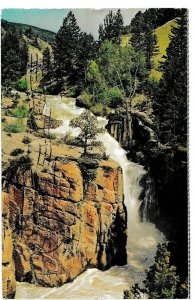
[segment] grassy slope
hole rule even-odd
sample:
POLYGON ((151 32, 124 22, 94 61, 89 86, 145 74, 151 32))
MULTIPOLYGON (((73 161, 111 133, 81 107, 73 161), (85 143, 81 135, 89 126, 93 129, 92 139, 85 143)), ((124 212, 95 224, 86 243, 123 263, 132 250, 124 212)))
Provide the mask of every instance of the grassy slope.
POLYGON ((11 28, 15 27, 22 31, 24 33, 25 30, 31 28, 34 36, 40 35, 38 36, 43 40, 47 41, 47 42, 51 43, 55 41, 55 33, 51 31, 39 28, 38 27, 25 24, 10 22, 6 21, 2 19, 1 22, 1 27, 5 30, 7 30, 11 28))
POLYGON ((166 54, 166 50, 170 42, 170 40, 171 28, 175 26, 176 24, 174 20, 172 20, 159 27, 155 30, 157 37, 158 41, 159 53, 153 57, 154 68, 152 69, 151 74, 150 76, 155 79, 159 81, 162 75, 162 72, 158 71, 159 63, 164 61, 163 55, 164 57, 166 54))
MULTIPOLYGON (((29 43, 29 40, 25 35, 24 38, 27 42, 29 49, 29 61, 32 53, 32 58, 34 62, 36 60, 36 56, 38 53, 38 58, 40 63, 41 62, 42 56, 42 54, 45 48, 48 47, 52 52, 52 48, 51 45, 39 38, 37 39, 40 47, 40 49, 37 48, 33 46, 29 43)), ((38 72, 38 81, 36 81, 36 77, 35 73, 33 73, 32 80, 32 89, 35 90, 38 88, 40 81, 42 77, 42 73, 40 69, 38 72)), ((28 88, 30 88, 30 69, 28 68, 27 72, 26 77, 28 88)), ((25 77, 24 75, 22 79, 25 79, 25 77)))
MULTIPOLYGON (((162 74, 162 72, 158 71, 159 63, 160 62, 164 61, 164 60, 163 56, 166 55, 166 49, 168 46, 170 42, 170 38, 169 36, 171 33, 171 28, 176 24, 174 20, 172 20, 159 27, 155 30, 157 36, 159 51, 159 53, 153 57, 154 68, 151 71, 150 77, 156 79, 154 80, 158 80, 161 78, 162 74)), ((131 33, 124 35, 121 36, 121 43, 122 47, 126 46, 128 44, 131 37, 131 33)))
MULTIPOLYGON (((16 27, 22 30, 23 32, 23 37, 26 41, 28 46, 29 52, 29 63, 30 61, 31 55, 32 53, 32 58, 35 62, 36 58, 37 53, 38 55, 39 62, 41 62, 42 56, 42 54, 45 48, 48 47, 52 53, 52 48, 50 44, 49 43, 54 41, 55 39, 55 33, 36 27, 24 24, 20 24, 4 21, 6 20, 1 20, 2 28, 1 26, 2 33, 2 37, 8 29, 10 29, 14 31, 16 27), (37 38, 40 48, 40 49, 35 47, 31 45, 32 41, 24 34, 25 29, 27 29, 31 27, 32 29, 32 34, 34 38, 38 33, 39 37, 40 38, 37 38), (49 42, 45 41, 48 40, 49 42)), ((38 81, 36 81, 36 77, 35 73, 33 73, 32 80, 32 89, 35 90, 38 88, 40 81, 42 77, 42 73, 40 69, 38 72, 38 81)), ((26 76, 24 76, 20 79, 25 81, 25 77, 26 77, 27 83, 28 88, 30 88, 30 69, 28 68, 26 76)))

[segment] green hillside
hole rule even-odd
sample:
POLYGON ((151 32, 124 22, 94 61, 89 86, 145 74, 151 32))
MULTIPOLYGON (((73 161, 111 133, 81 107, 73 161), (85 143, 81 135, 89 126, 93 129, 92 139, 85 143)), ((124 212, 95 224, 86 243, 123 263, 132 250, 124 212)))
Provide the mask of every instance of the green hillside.
MULTIPOLYGON (((10 29, 14 31, 15 27, 21 32, 21 38, 23 38, 26 42, 28 46, 29 60, 29 64, 32 56, 32 61, 35 61, 38 54, 38 59, 40 64, 42 61, 42 56, 44 49, 48 47, 52 54, 52 48, 51 44, 53 43, 55 37, 55 33, 46 30, 31 26, 22 24, 18 24, 9 22, 2 20, 2 25, 1 29, 2 33, 2 39, 6 31, 10 29), (30 37, 26 35, 25 34, 25 30, 31 28, 32 30, 32 36, 30 37), (37 40, 37 46, 35 42, 35 41, 35 37, 37 40)), ((34 72, 32 75, 32 89, 35 90, 38 88, 40 81, 42 77, 42 71, 39 69, 37 76, 37 81, 36 79, 36 75, 34 72)), ((29 89, 30 85, 30 69, 28 66, 27 73, 27 74, 23 76, 23 77, 19 80, 23 82, 25 81, 27 82, 27 86, 29 89)))
POLYGON ((155 30, 157 36, 158 44, 157 44, 159 48, 159 53, 153 57, 154 68, 152 69, 151 74, 150 76, 155 79, 158 80, 161 78, 162 74, 162 72, 158 71, 159 63, 164 61, 163 55, 164 57, 166 54, 166 50, 170 42, 170 38, 171 30, 172 27, 176 26, 176 24, 174 20, 172 20, 159 27, 155 30))
MULTIPOLYGON (((176 24, 174 20, 171 20, 163 25, 157 28, 156 28, 155 32, 157 36, 158 44, 157 44, 159 48, 159 53, 153 57, 153 61, 154 67, 151 71, 150 77, 155 79, 156 80, 160 80, 162 74, 163 73, 158 70, 159 66, 159 63, 164 61, 163 55, 164 57, 166 54, 166 50, 170 42, 170 40, 171 28, 175 26, 176 24)), ((127 46, 131 38, 131 34, 130 33, 121 36, 121 45, 122 47, 127 46)))
POLYGON ((11 29, 15 27, 23 33, 26 32, 24 31, 31 28, 33 36, 37 36, 41 39, 49 43, 53 43, 55 40, 55 33, 51 31, 43 29, 33 26, 25 24, 9 22, 2 19, 1 22, 1 27, 3 32, 6 31, 11 28, 11 29))
MULTIPOLYGON (((35 61, 38 54, 38 59, 40 63, 42 60, 43 53, 44 49, 48 47, 52 53, 52 49, 51 45, 44 41, 39 38, 36 40, 38 40, 39 48, 35 47, 29 43, 32 41, 25 36, 23 37, 26 39, 29 49, 29 63, 32 55, 32 60, 35 61)), ((42 78, 42 72, 39 68, 37 79, 36 81, 36 75, 37 74, 33 73, 32 78, 32 89, 35 90, 38 88, 40 81, 42 78)), ((25 78, 27 82, 27 86, 30 87, 30 67, 29 69, 28 67, 26 76, 23 76, 22 80, 25 80, 25 78)))

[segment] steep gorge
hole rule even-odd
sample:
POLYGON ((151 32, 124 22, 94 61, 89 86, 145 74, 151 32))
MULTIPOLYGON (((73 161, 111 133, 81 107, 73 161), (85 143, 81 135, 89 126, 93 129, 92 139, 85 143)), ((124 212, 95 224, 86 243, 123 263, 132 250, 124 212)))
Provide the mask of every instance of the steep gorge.
MULTIPOLYGON (((144 279, 144 270, 153 263, 157 243, 164 241, 164 236, 155 228, 154 224, 140 221, 139 212, 140 203, 139 199, 142 188, 140 183, 145 173, 143 167, 128 160, 126 152, 107 131, 99 137, 106 149, 106 154, 110 156, 109 160, 101 161, 98 168, 96 179, 88 185, 87 189, 77 160, 79 156, 69 157, 66 151, 66 157, 57 157, 46 170, 37 165, 33 165, 31 169, 18 176, 14 173, 10 176, 8 188, 11 212, 9 221, 12 225, 14 252, 13 258, 16 265, 16 279, 23 282, 17 283, 16 294, 17 299, 42 297, 43 298, 66 298, 70 299, 90 297, 94 299, 107 298, 112 299, 121 298, 125 289, 129 288, 129 284, 140 282, 144 279), (75 281, 63 285, 63 283, 72 281, 75 277, 75 281)), ((76 107, 74 99, 60 99, 60 97, 50 97, 47 104, 52 111, 53 118, 63 120, 63 124, 51 131, 60 137, 70 130, 69 123, 72 118, 80 114, 84 110, 76 107)), ((104 127, 108 121, 103 118, 98 118, 99 125, 104 127)), ((73 154, 73 149, 69 148, 68 152, 73 154)), ((58 152, 62 155, 64 150, 58 152)), ((59 151, 62 146, 58 145, 59 151)))
POLYGON ((139 163, 145 166, 146 172, 142 178, 140 183, 143 188, 140 197, 141 204, 140 209, 140 215, 142 220, 152 222, 166 235, 172 255, 172 263, 176 265, 180 277, 185 280, 188 274, 188 231, 187 214, 188 210, 187 191, 187 150, 179 146, 173 146, 161 144, 156 133, 152 120, 143 112, 136 110, 132 112, 132 150, 129 149, 127 143, 127 120, 125 112, 123 114, 113 113, 109 115, 107 128, 109 133, 126 149, 128 158, 132 161, 139 163))
POLYGON ((29 170, 18 176, 13 176, 8 186, 7 192, 3 192, 3 209, 9 210, 9 215, 4 214, 4 253, 10 253, 10 276, 4 278, 4 297, 14 296, 15 285, 14 280, 14 264, 17 281, 25 281, 49 287, 60 286, 66 282, 71 281, 79 274, 88 268, 95 267, 104 270, 115 264, 122 265, 126 263, 126 212, 123 201, 123 190, 122 173, 118 164, 113 161, 103 161, 98 168, 96 178, 93 182, 89 183, 86 191, 84 191, 84 181, 78 164, 74 161, 64 162, 56 160, 52 173, 45 173, 38 170, 29 170), (11 276, 12 280, 12 286, 7 288, 11 276), (12 250, 13 252, 13 260, 11 260, 12 250), (10 226, 6 225, 9 221, 10 226))

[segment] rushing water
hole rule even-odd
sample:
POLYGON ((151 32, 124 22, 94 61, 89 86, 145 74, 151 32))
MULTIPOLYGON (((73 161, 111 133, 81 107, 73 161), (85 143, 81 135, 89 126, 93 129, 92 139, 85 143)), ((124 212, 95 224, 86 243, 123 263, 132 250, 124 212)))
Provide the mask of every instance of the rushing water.
MULTIPOLYGON (((107 154, 113 159, 119 163, 123 171, 125 204, 127 208, 128 216, 128 236, 127 245, 128 261, 127 265, 121 267, 115 266, 104 272, 97 269, 89 269, 75 279, 72 283, 68 283, 58 288, 46 288, 24 283, 17 283, 17 289, 16 298, 21 299, 32 299, 36 298, 43 299, 122 299, 123 290, 129 288, 130 284, 143 281, 144 275, 144 270, 153 263, 154 255, 157 243, 164 239, 163 234, 158 231, 153 224, 146 222, 140 222, 139 213, 139 208, 140 204, 139 197, 141 190, 139 182, 145 172, 142 166, 131 162, 127 160, 125 150, 121 148, 117 141, 106 132, 99 137, 106 149, 107 154)), ((48 100, 47 104, 51 111, 54 118, 63 120, 63 125, 51 131, 59 134, 63 134, 70 130, 69 125, 70 120, 81 113, 84 109, 76 107, 74 99, 61 99, 58 97, 53 97, 48 100)), ((98 121, 101 126, 106 126, 106 120, 103 118, 98 118, 98 121)))

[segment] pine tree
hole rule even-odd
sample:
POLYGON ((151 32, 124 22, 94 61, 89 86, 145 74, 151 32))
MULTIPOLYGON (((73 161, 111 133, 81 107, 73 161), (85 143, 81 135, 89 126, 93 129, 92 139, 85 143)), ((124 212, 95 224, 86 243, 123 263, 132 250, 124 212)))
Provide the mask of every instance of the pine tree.
POLYGON ((153 24, 153 18, 155 15, 152 9, 150 10, 146 10, 144 14, 140 11, 139 11, 132 20, 131 23, 131 29, 132 37, 130 41, 131 44, 136 51, 143 52, 145 56, 147 69, 151 71, 152 65, 152 61, 151 61, 153 56, 158 53, 157 40, 153 24))
POLYGON ((56 36, 56 41, 54 49, 54 55, 55 61, 58 67, 58 71, 57 72, 59 77, 61 78, 67 75, 69 83, 75 85, 78 80, 78 56, 79 48, 80 30, 75 17, 73 13, 70 11, 65 19, 64 18, 63 24, 59 30, 56 36))
POLYGON ((149 298, 154 299, 169 299, 176 298, 177 285, 179 281, 179 277, 176 273, 176 267, 171 265, 170 264, 170 253, 167 249, 166 243, 161 245, 160 244, 157 246, 157 250, 155 258, 155 264, 150 267, 148 272, 147 273, 146 280, 144 281, 147 292, 149 294, 149 298))
POLYGON ((21 40, 20 53, 21 66, 20 68, 21 72, 21 76, 24 76, 22 75, 26 74, 27 70, 27 66, 29 58, 28 47, 28 46, 25 40, 23 39, 21 40))
POLYGON ((163 72, 163 76, 160 82, 159 87, 154 104, 155 111, 158 118, 158 122, 161 138, 163 142, 175 143, 178 142, 186 145, 187 141, 187 9, 181 9, 180 16, 176 20, 176 26, 171 31, 171 41, 167 49, 167 53, 165 62, 162 68, 163 72))
POLYGON ((176 267, 170 264, 170 253, 167 248, 167 244, 161 244, 163 245, 158 244, 156 253, 155 258, 155 263, 151 266, 150 266, 149 270, 146 270, 146 278, 143 282, 143 287, 140 287, 137 283, 128 290, 125 290, 123 296, 124 299, 142 299, 145 293, 149 299, 173 299, 178 298, 178 295, 181 295, 182 297, 187 296, 188 292, 187 283, 178 286, 180 279, 176 272, 176 267))
POLYGON ((132 37, 131 36, 130 42, 133 47, 136 51, 143 51, 143 33, 144 29, 143 18, 143 13, 140 11, 139 11, 132 20, 130 25, 132 37))
POLYGON ((122 32, 123 26, 123 18, 120 9, 114 15, 112 11, 109 11, 109 12, 104 19, 104 25, 100 24, 99 29, 99 43, 101 43, 106 40, 108 40, 118 44, 120 44, 120 36, 122 32))
POLYGON ((115 15, 114 20, 115 18, 114 26, 114 30, 113 28, 114 33, 113 42, 118 43, 116 44, 120 44, 120 35, 121 35, 124 23, 123 21, 123 17, 121 13, 121 12, 120 8, 115 15))
POLYGON ((75 95, 80 93, 85 82, 87 65, 89 60, 93 59, 96 54, 97 44, 96 44, 92 35, 81 32, 75 17, 71 11, 70 11, 65 19, 64 18, 63 24, 56 36, 56 42, 54 46, 54 65, 52 73, 52 76, 55 80, 56 84, 55 93, 58 93, 63 90, 67 89, 68 85, 72 91, 75 95))
POLYGON ((54 78, 54 64, 52 64, 51 57, 50 49, 47 47, 46 47, 43 52, 42 65, 42 78, 40 83, 40 87, 47 90, 47 92, 52 93, 52 88, 48 90, 48 89, 51 85, 54 78))
POLYGON ((80 146, 83 147, 84 152, 83 153, 84 157, 90 153, 88 151, 94 147, 97 147, 102 145, 102 143, 98 141, 97 140, 98 134, 102 133, 106 130, 103 129, 98 127, 97 119, 87 110, 81 114, 81 115, 70 121, 70 126, 74 128, 78 128, 80 129, 80 133, 78 137, 78 141, 80 146))
POLYGON ((48 47, 46 47, 43 52, 42 66, 43 74, 44 74, 48 73, 51 67, 51 56, 50 51, 48 47))
POLYGON ((15 31, 11 30, 7 30, 2 40, 2 49, 1 53, 2 57, 2 85, 14 85, 18 79, 24 75, 26 71, 27 64, 28 58, 28 48, 25 41, 21 39, 17 30, 15 28, 15 31))
POLYGON ((145 54, 146 60, 146 65, 149 71, 150 70, 152 69, 152 57, 156 54, 158 53, 157 41, 157 37, 156 35, 151 21, 148 19, 145 23, 144 37, 143 40, 143 49, 145 54))
POLYGON ((79 40, 79 44, 78 61, 78 74, 79 80, 78 84, 82 87, 86 81, 86 75, 88 63, 89 61, 94 59, 96 55, 97 49, 97 45, 92 35, 90 34, 85 33, 81 32, 79 40))

